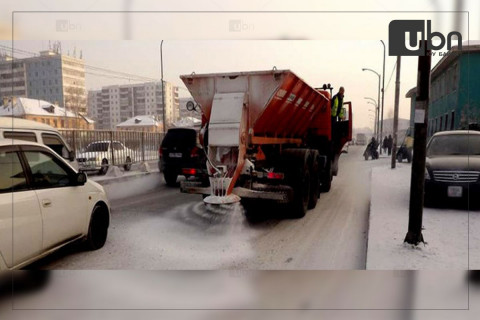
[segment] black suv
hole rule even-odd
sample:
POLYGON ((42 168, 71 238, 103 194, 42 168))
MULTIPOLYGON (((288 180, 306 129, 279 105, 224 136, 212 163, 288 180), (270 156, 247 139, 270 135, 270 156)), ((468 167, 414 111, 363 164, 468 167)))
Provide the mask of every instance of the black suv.
POLYGON ((438 202, 444 200, 448 200, 462 203, 466 203, 469 199, 471 204, 478 208, 480 191, 480 132, 471 130, 467 131, 457 130, 459 131, 452 131, 440 132, 433 135, 427 146, 427 153, 425 179, 425 205, 429 206, 434 205, 438 202))
POLYGON ((167 185, 172 186, 176 186, 177 176, 182 175, 187 178, 194 177, 202 179, 208 179, 206 167, 206 157, 204 151, 198 141, 198 135, 196 130, 192 128, 173 128, 168 130, 166 135, 162 142, 159 152, 160 153, 159 168, 163 174, 167 185))

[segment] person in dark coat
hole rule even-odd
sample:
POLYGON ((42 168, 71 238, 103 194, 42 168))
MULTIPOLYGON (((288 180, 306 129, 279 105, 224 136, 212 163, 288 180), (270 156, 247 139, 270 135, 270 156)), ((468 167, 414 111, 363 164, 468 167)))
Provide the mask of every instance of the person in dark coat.
POLYGON ((393 139, 391 135, 389 135, 387 140, 388 155, 391 155, 392 150, 393 146, 393 139))
POLYGON ((383 152, 387 152, 386 151, 388 147, 388 143, 389 141, 387 137, 388 136, 385 136, 382 144, 383 152))

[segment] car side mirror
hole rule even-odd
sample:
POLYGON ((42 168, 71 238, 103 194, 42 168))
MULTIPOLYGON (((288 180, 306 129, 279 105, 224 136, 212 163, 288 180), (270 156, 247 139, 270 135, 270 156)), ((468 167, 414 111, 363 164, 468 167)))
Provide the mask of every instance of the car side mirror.
POLYGON ((76 179, 76 185, 80 186, 85 184, 87 180, 87 175, 83 172, 79 172, 78 174, 77 172, 76 179))
POLYGON ((70 161, 74 161, 75 159, 75 152, 72 150, 68 152, 68 158, 70 161))

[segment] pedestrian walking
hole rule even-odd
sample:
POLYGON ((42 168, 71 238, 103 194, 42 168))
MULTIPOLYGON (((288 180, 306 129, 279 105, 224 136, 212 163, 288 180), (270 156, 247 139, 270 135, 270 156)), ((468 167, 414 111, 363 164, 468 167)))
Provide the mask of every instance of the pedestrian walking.
POLYGON ((384 153, 387 151, 388 145, 388 141, 389 143, 387 136, 385 136, 382 144, 382 148, 384 153))
POLYGON ((392 150, 393 146, 393 137, 390 135, 389 134, 387 141, 388 155, 391 155, 392 150))

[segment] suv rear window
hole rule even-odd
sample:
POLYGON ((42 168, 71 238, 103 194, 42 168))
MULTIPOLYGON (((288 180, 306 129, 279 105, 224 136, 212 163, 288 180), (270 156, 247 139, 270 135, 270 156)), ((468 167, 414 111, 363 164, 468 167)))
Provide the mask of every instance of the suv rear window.
POLYGON ((172 129, 167 132, 165 137, 162 142, 162 148, 170 148, 175 146, 188 147, 192 147, 196 145, 197 134, 194 129, 172 129))

